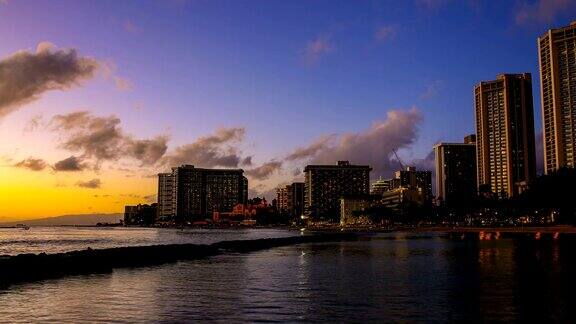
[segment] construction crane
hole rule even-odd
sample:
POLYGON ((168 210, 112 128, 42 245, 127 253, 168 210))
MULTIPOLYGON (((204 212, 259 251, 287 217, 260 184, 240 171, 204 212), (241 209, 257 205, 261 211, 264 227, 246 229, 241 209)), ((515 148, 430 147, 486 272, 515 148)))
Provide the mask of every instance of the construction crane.
POLYGON ((404 164, 403 164, 401 159, 399 157, 397 153, 396 149, 392 149, 393 152, 396 158, 400 164, 402 170, 405 170, 404 164))

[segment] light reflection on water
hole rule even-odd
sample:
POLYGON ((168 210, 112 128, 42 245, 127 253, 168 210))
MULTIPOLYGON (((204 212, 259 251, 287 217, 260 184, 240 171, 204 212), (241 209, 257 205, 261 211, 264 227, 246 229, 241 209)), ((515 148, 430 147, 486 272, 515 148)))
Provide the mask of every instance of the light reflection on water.
POLYGON ((85 249, 89 247, 96 249, 124 246, 136 246, 162 244, 181 244, 185 243, 208 244, 226 240, 253 239, 273 237, 281 237, 297 235, 296 231, 269 229, 186 229, 135 228, 115 227, 110 228, 86 227, 33 227, 29 230, 11 229, 0 228, 0 255, 13 255, 25 253, 58 253, 85 249))
POLYGON ((576 315, 573 243, 569 241, 543 242, 509 240, 489 241, 453 241, 435 236, 416 239, 408 238, 389 240, 385 235, 357 242, 311 244, 277 248, 249 254, 234 254, 147 268, 115 270, 112 274, 80 276, 13 286, 0 294, 0 319, 10 322, 27 321, 76 322, 83 320, 100 321, 140 322, 217 320, 223 322, 252 321, 334 321, 338 322, 393 321, 573 321, 576 315))

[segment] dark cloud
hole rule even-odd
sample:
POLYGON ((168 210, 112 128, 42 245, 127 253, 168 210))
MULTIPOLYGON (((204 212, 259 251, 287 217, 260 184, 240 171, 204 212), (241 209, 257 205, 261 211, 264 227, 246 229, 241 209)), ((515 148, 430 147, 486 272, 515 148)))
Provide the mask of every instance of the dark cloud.
POLYGON ((84 162, 81 158, 75 156, 71 156, 67 158, 62 160, 55 163, 53 167, 55 171, 81 171, 87 168, 88 164, 84 162))
POLYGON ((252 156, 248 156, 243 159, 241 164, 245 166, 251 166, 252 164, 252 156))
POLYGON ((326 135, 328 136, 323 136, 316 140, 308 146, 296 148, 293 152, 286 157, 286 159, 291 161, 311 158, 327 147, 328 147, 337 139, 337 135, 326 135))
POLYGON ((150 139, 139 140, 129 139, 126 140, 126 150, 128 155, 140 161, 145 165, 151 165, 155 163, 165 154, 167 148, 168 136, 157 136, 156 138, 150 139))
POLYGON ((128 198, 142 198, 142 196, 138 194, 130 193, 128 194, 122 194, 118 195, 121 197, 128 198))
POLYGON ((54 129, 63 133, 65 137, 61 147, 70 151, 77 152, 82 152, 84 158, 94 158, 98 160, 117 160, 122 154, 119 148, 122 146, 124 138, 120 126, 120 119, 114 116, 106 117, 95 117, 86 111, 72 113, 65 115, 58 115, 53 118, 54 129))
POLYGON ((86 111, 79 111, 53 117, 51 124, 54 131, 58 132, 62 135, 60 147, 70 151, 81 153, 83 159, 93 159, 98 162, 109 160, 115 160, 125 157, 136 159, 144 165, 151 165, 155 163, 163 156, 167 149, 168 136, 158 136, 152 139, 136 139, 129 135, 125 134, 120 126, 121 120, 115 116, 97 117, 92 115, 86 111))
POLYGON ((78 84, 82 81, 92 78, 99 65, 97 61, 91 58, 78 56, 76 50, 72 49, 67 50, 55 49, 50 43, 44 42, 38 45, 36 52, 24 51, 19 51, 7 57, 0 61, 0 118, 17 109, 24 104, 38 99, 42 93, 52 90, 66 90, 78 84))
POLYGON ((245 132, 245 128, 223 128, 217 130, 215 134, 199 138, 194 142, 177 147, 174 151, 166 155, 163 159, 163 164, 173 166, 184 164, 191 164, 201 167, 212 167, 216 166, 225 167, 237 167, 243 159, 245 162, 247 158, 243 158, 237 148, 231 145, 243 140, 245 132))
POLYGON ((266 179, 276 171, 280 169, 282 166, 282 162, 276 161, 270 161, 260 166, 246 171, 247 176, 257 180, 262 180, 266 179))
POLYGON ((422 119, 421 114, 415 107, 409 110, 394 110, 388 112, 386 120, 377 122, 368 130, 357 133, 351 133, 335 136, 323 137, 306 147, 298 148, 286 158, 290 160, 307 160, 313 164, 333 164, 339 160, 349 160, 354 163, 367 164, 373 167, 373 176, 388 176, 398 167, 398 163, 393 157, 393 150, 408 147, 415 142, 419 125, 422 119))
POLYGON ((15 167, 24 168, 34 171, 41 171, 45 169, 48 165, 44 160, 30 157, 26 159, 19 162, 14 165, 15 167))
POLYGON ((100 179, 95 178, 87 181, 80 181, 76 183, 77 186, 83 188, 91 189, 95 189, 100 188, 102 184, 100 179))

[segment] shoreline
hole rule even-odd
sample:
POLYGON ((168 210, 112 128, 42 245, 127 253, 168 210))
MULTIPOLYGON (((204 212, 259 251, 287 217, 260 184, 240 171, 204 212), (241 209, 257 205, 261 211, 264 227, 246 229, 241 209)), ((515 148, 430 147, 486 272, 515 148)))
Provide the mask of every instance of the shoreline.
MULTIPOLYGON (((349 226, 343 227, 337 224, 332 225, 310 226, 276 225, 260 226, 187 226, 182 227, 178 226, 138 226, 136 225, 128 226, 116 224, 107 224, 105 225, 55 225, 29 226, 29 228, 44 228, 48 227, 61 228, 114 228, 137 229, 162 229, 185 230, 201 229, 204 230, 246 230, 250 229, 257 230, 264 229, 293 231, 298 232, 304 231, 314 233, 355 233, 359 234, 366 233, 416 232, 457 233, 472 233, 489 232, 512 233, 547 233, 576 234, 576 226, 568 225, 553 225, 547 226, 537 225, 496 227, 490 226, 485 227, 473 226, 399 226, 391 227, 369 226, 349 226)), ((0 229, 23 229, 23 228, 15 226, 0 226, 0 229)))
POLYGON ((241 240, 223 241, 211 244, 176 244, 122 247, 99 249, 88 249, 62 253, 48 254, 44 253, 34 254, 21 254, 14 256, 4 255, 0 257, 0 288, 16 283, 58 278, 70 275, 109 273, 118 268, 130 268, 150 266, 204 258, 230 253, 246 253, 278 247, 308 243, 341 242, 358 240, 359 236, 351 233, 317 233, 313 235, 304 235, 279 238, 269 238, 249 240, 241 240))

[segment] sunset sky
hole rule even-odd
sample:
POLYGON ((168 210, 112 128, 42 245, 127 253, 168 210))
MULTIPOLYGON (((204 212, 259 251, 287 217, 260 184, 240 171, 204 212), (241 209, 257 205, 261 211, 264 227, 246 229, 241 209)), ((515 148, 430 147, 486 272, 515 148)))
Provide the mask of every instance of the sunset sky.
POLYGON ((567 25, 576 12, 574 1, 562 0, 511 1, 449 0, 380 1, 231 1, 203 0, 125 1, 57 1, 0 0, 0 221, 70 214, 123 212, 123 205, 155 201, 157 174, 183 162, 201 167, 244 168, 250 181, 251 196, 269 194, 278 185, 302 178, 302 168, 309 163, 332 163, 342 159, 373 166, 373 178, 388 176, 399 165, 390 154, 397 147, 403 160, 424 167, 431 167, 430 151, 437 141, 461 141, 464 136, 474 132, 472 89, 478 81, 494 79, 498 73, 532 72, 537 131, 540 132, 540 104, 536 38, 549 28, 567 25))

